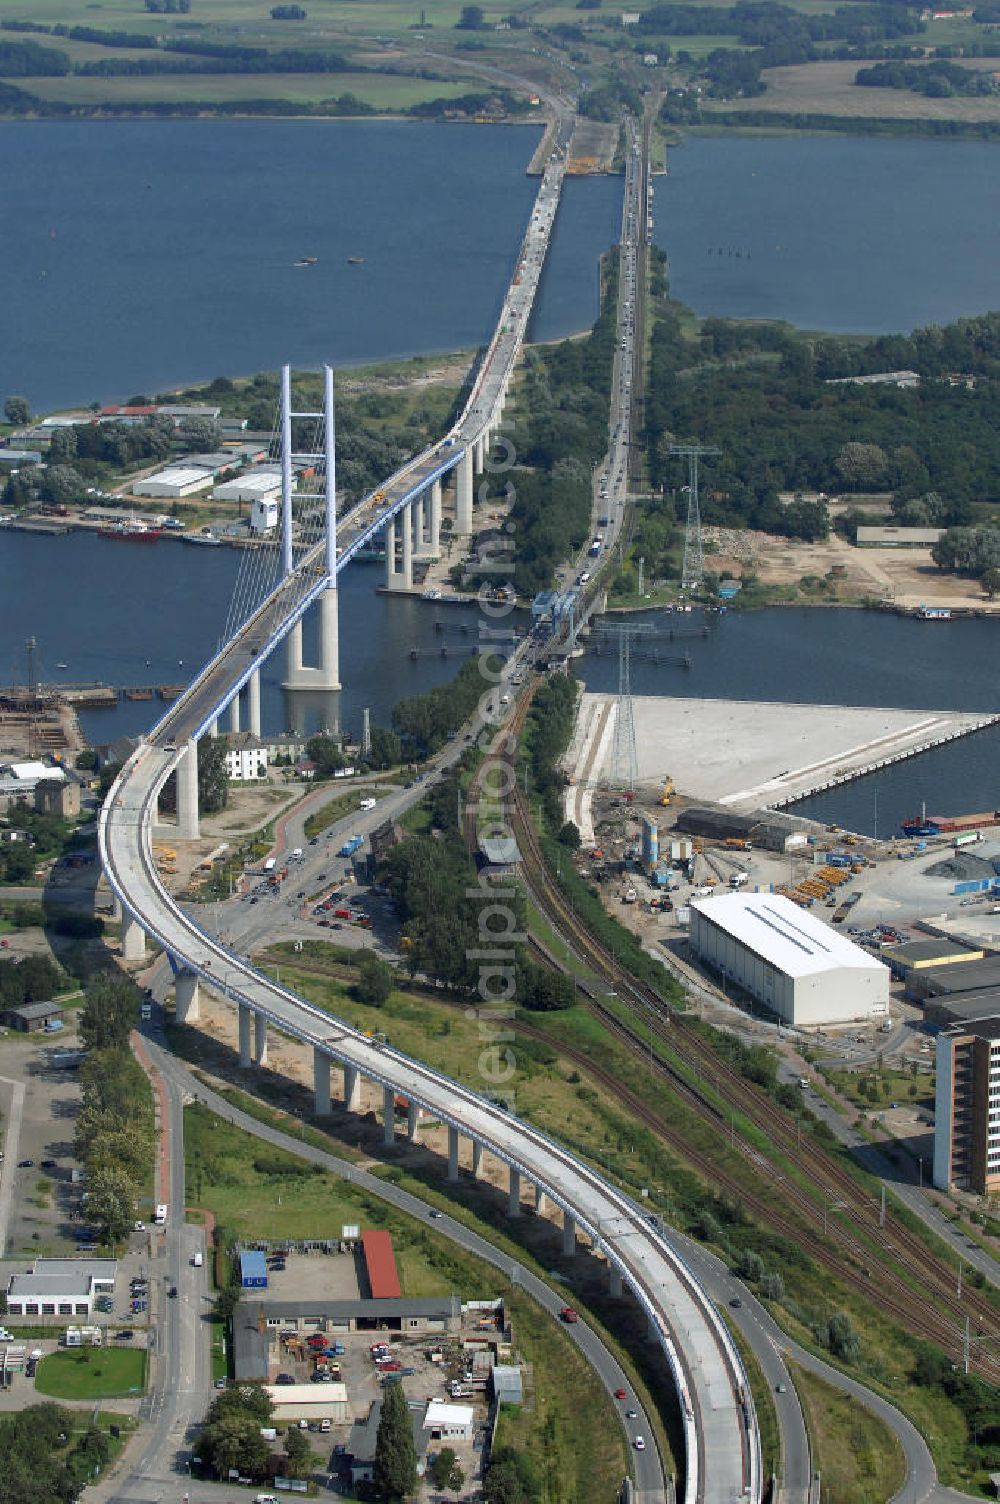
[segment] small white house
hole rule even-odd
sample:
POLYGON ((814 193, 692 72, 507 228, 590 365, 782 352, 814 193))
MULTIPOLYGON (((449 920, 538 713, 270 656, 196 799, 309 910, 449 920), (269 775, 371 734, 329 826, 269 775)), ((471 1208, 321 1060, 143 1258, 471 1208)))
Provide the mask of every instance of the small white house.
POLYGON ((452 1404, 441 1400, 431 1400, 428 1404, 424 1421, 424 1430, 430 1432, 433 1440, 442 1440, 455 1439, 469 1441, 473 1439, 474 1419, 473 1406, 452 1404))
POLYGON ((251 503, 250 520, 250 530, 258 536, 264 536, 274 531, 278 524, 279 508, 279 503, 276 496, 272 495, 254 497, 251 503))
POLYGON ((268 766, 268 751, 254 734, 248 731, 230 734, 226 739, 227 745, 226 755, 227 775, 231 781, 244 781, 266 777, 268 766))

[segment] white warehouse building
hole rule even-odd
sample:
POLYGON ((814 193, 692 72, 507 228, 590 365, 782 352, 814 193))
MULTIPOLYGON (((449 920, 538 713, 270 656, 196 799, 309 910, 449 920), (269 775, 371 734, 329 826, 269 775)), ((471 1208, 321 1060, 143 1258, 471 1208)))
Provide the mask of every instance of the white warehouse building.
POLYGON ((221 484, 215 488, 213 495, 216 500, 256 503, 263 501, 274 501, 281 489, 281 475, 269 470, 252 470, 244 474, 221 484))
POLYGON ((204 489, 212 483, 212 472, 204 467, 176 465, 168 467, 134 483, 132 493, 137 496, 168 498, 177 498, 189 495, 204 489))
POLYGON ((771 893, 731 893, 691 902, 690 942, 695 952, 717 971, 763 1003, 785 1023, 803 1027, 880 1020, 888 1016, 890 968, 782 895, 771 893))

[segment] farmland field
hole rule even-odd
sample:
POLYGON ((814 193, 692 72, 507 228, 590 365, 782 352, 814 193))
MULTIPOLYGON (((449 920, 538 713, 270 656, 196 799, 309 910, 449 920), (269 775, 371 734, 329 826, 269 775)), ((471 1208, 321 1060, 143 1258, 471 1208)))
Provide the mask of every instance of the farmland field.
POLYGON ((379 110, 405 109, 413 104, 440 97, 454 97, 474 87, 463 83, 351 73, 281 73, 267 74, 125 76, 111 79, 100 77, 35 78, 23 81, 25 89, 47 101, 98 106, 106 101, 140 105, 161 101, 174 103, 210 101, 228 102, 258 99, 286 100, 299 104, 314 104, 348 93, 379 110))
MULTIPOLYGON (((843 117, 1000 123, 1000 97, 968 98, 957 97, 938 99, 900 90, 859 86, 853 82, 860 65, 857 61, 834 61, 799 65, 765 70, 762 76, 768 86, 766 94, 756 98, 726 101, 705 101, 702 115, 708 120, 714 112, 732 113, 741 111, 831 115, 843 117)), ((996 68, 996 60, 983 60, 978 66, 996 68)))

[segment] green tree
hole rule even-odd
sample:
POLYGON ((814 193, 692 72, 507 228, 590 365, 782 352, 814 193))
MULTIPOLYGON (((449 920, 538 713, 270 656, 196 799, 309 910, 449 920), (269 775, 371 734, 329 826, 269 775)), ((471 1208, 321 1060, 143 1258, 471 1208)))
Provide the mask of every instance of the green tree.
POLYGON ((402 745, 399 737, 395 732, 379 727, 372 727, 370 737, 370 749, 366 760, 369 766, 376 769, 382 769, 395 766, 400 762, 402 755, 402 745))
POLYGON ((211 451, 217 448, 221 440, 221 428, 215 419, 195 417, 184 422, 178 434, 184 447, 189 451, 211 451))
POLYGON ((484 1482, 484 1496, 488 1504, 536 1504, 541 1497, 541 1482, 533 1463, 527 1455, 512 1447, 500 1447, 493 1455, 492 1461, 484 1482))
POLYGON ((8 423, 18 425, 27 424, 31 418, 31 407, 27 398, 19 395, 11 395, 4 402, 4 414, 8 423))
POLYGON ((376 1440, 376 1453, 374 1465, 374 1482, 382 1500, 398 1500, 413 1492, 417 1487, 416 1452, 409 1412, 402 1386, 397 1384, 385 1385, 381 1415, 376 1440))
POLYGON ((97 763, 97 758, 96 754, 92 748, 84 748, 77 755, 75 761, 76 770, 89 771, 96 769, 97 763))
POLYGON ((309 1442, 307 1433, 296 1427, 288 1430, 285 1440, 285 1447, 288 1475, 295 1479, 305 1479, 309 1477, 316 1463, 316 1457, 309 1442))
POLYGON ((980 582, 983 590, 988 596, 992 601, 1000 591, 1000 567, 992 566, 984 571, 980 582))
POLYGON ((316 764, 316 778, 328 778, 345 766, 345 760, 340 743, 328 735, 320 734, 309 738, 306 744, 306 756, 316 764))
POLYGON ((462 7, 460 18, 456 25, 457 29, 476 30, 485 29, 486 23, 483 8, 475 4, 462 7))
POLYGON ((127 1047, 130 1033, 138 1019, 138 992, 131 979, 116 973, 96 973, 86 983, 84 1005, 79 1016, 78 1029, 81 1044, 88 1052, 127 1047))
POLYGON ((42 499, 55 505, 63 505, 78 500, 84 491, 84 482, 76 469, 67 463, 47 466, 40 482, 40 492, 42 499))
POLYGON ((558 831, 557 840, 563 845, 571 849, 580 849, 580 832, 574 821, 566 820, 558 831))
POLYGON ((381 1007, 386 1003, 393 989, 395 978, 394 968, 387 962, 373 951, 366 949, 361 954, 358 965, 358 980, 355 990, 359 1001, 370 1006, 381 1007))
POLYGON ((198 794, 200 811, 205 814, 217 812, 225 808, 228 802, 229 786, 225 740, 205 737, 197 745, 198 767, 198 794))
POLYGON ((839 1313, 830 1319, 827 1329, 827 1345, 833 1355, 848 1363, 855 1363, 860 1356, 861 1348, 860 1339, 849 1316, 845 1313, 839 1313))
POLYGON ((435 1456, 428 1470, 429 1475, 434 1486, 439 1489, 446 1489, 449 1485, 449 1479, 457 1460, 457 1455, 452 1447, 443 1447, 435 1456))

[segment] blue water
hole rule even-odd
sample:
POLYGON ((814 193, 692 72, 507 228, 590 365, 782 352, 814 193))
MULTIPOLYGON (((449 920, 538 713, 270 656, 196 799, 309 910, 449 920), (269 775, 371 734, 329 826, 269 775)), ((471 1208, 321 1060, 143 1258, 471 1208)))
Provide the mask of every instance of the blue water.
MULTIPOLYGON (((539 133, 532 129, 400 122, 229 121, 5 122, 0 122, 3 201, 8 207, 0 231, 0 285, 5 290, 0 395, 21 391, 38 410, 160 391, 220 374, 239 375, 280 365, 352 364, 412 354, 473 348, 491 335, 538 183, 524 174, 539 133), (319 258, 313 267, 294 266, 305 255, 319 258), (363 256, 364 265, 347 265, 347 256, 363 256)), ((539 339, 557 338, 587 327, 596 316, 598 255, 616 238, 622 179, 569 185, 534 332, 539 339)))
POLYGON ((1000 217, 1000 156, 992 143, 915 139, 788 135, 760 137, 690 137, 669 153, 668 176, 655 182, 655 237, 669 256, 671 291, 700 315, 781 319, 803 328, 841 332, 898 332, 1000 307, 1000 259, 996 254, 996 232, 1000 217))
MULTIPOLYGON (((25 637, 34 634, 38 643, 37 669, 42 682, 100 682, 121 686, 186 683, 214 652, 225 623, 241 554, 228 548, 195 548, 168 539, 142 545, 78 533, 49 537, 0 530, 0 683, 26 683, 25 637)), ((375 594, 384 577, 384 565, 360 564, 347 569, 340 582, 341 693, 285 695, 281 687, 286 655, 281 647, 262 668, 262 722, 267 731, 340 726, 360 736, 362 709, 369 706, 374 724, 388 725, 391 708, 399 699, 454 677, 465 658, 454 651, 473 647, 481 614, 476 605, 435 607, 419 600, 375 594), (467 637, 452 629, 464 621, 474 629, 467 637), (415 661, 408 655, 414 646, 422 651, 415 661), (452 651, 446 659, 439 655, 443 645, 452 651)), ((114 709, 85 711, 79 716, 85 733, 96 744, 147 730, 167 707, 157 701, 123 701, 114 709)), ((315 611, 305 621, 306 662, 314 661, 315 611)), ((499 625, 521 621, 525 613, 516 612, 499 625)))

